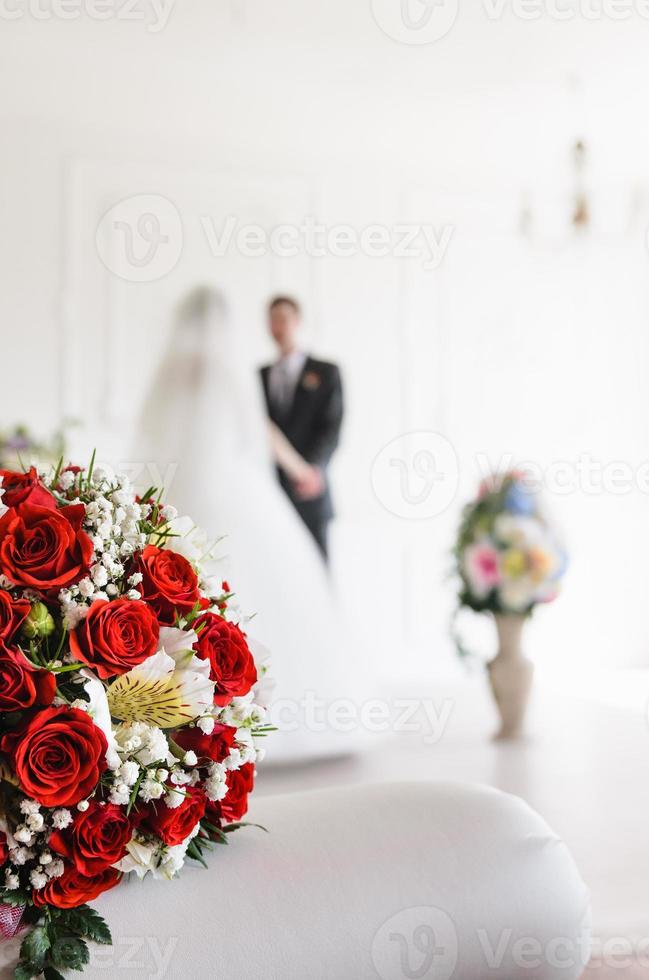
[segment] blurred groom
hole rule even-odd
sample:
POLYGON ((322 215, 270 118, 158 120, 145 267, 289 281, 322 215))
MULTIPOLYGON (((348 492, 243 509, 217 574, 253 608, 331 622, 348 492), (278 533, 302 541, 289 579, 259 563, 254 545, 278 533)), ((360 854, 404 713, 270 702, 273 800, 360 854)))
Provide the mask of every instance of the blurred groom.
POLYGON ((328 465, 338 444, 343 415, 343 394, 339 368, 334 364, 315 359, 299 347, 298 338, 301 321, 301 311, 298 303, 292 297, 278 296, 268 306, 268 317, 270 332, 278 348, 278 361, 261 369, 264 391, 269 417, 281 430, 295 449, 310 465, 304 478, 294 482, 278 468, 279 480, 317 544, 326 562, 328 556, 328 525, 334 513, 327 475, 328 465))

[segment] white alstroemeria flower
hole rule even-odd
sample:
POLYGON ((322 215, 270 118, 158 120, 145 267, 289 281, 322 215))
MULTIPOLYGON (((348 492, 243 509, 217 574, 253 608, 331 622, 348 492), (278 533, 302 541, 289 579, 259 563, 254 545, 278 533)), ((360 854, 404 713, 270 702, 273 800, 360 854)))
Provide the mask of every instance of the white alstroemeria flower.
POLYGON ((209 543, 206 534, 188 517, 184 516, 175 518, 168 523, 172 534, 165 542, 162 547, 181 555, 194 564, 199 562, 209 550, 209 543))
POLYGON ((121 761, 117 750, 118 748, 111 722, 111 714, 105 688, 102 683, 91 670, 85 668, 79 672, 86 680, 84 689, 89 698, 87 709, 95 724, 104 734, 108 743, 106 754, 106 759, 109 769, 114 770, 119 768, 121 761))
POLYGON ((192 656, 186 669, 184 663, 180 668, 175 659, 164 651, 160 651, 111 683, 106 693, 112 717, 128 723, 139 721, 165 729, 176 728, 187 724, 204 713, 213 702, 214 685, 209 676, 209 664, 192 656))
POLYGON ((160 631, 159 650, 175 660, 177 667, 187 669, 192 663, 192 669, 202 671, 202 665, 207 662, 197 657, 193 648, 198 641, 198 636, 194 630, 182 630, 175 627, 161 627, 160 631))
POLYGON ((271 657, 269 649, 253 637, 248 634, 247 639, 248 646, 253 656, 257 669, 258 679, 253 689, 254 699, 257 704, 264 708, 268 708, 271 702, 276 685, 276 681, 270 675, 269 668, 271 657))
POLYGON ((148 872, 153 870, 155 862, 156 844, 141 841, 133 837, 126 847, 127 853, 124 857, 112 866, 126 874, 133 872, 142 880, 148 872))

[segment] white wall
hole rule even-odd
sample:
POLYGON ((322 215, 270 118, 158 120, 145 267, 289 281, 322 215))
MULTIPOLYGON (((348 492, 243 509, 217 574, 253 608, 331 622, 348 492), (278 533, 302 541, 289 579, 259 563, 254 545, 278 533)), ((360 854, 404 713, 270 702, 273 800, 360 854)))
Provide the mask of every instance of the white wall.
MULTIPOLYGON (((295 291, 306 301, 312 346, 343 363, 349 395, 345 443, 337 461, 339 562, 345 590, 376 653, 377 669, 398 671, 414 673, 453 662, 446 629, 453 594, 444 577, 460 502, 475 487, 479 453, 496 460, 506 453, 547 466, 588 453, 598 460, 638 465, 649 457, 645 224, 649 154, 645 117, 647 20, 522 21, 510 13, 492 22, 481 4, 462 10, 451 34, 431 46, 400 45, 378 29, 368 3, 177 0, 165 30, 151 34, 141 22, 0 19, 2 268, 1 313, 6 369, 0 391, 0 422, 24 419, 43 432, 66 414, 79 414, 112 450, 115 426, 126 427, 163 341, 175 303, 194 282, 210 279, 225 289, 254 361, 269 355, 262 320, 263 301, 276 288, 295 291), (229 215, 270 228, 312 214, 328 226, 419 223, 454 229, 446 257, 437 270, 424 270, 420 260, 367 257, 213 257, 200 222, 207 216, 219 227, 229 215), (387 512, 371 488, 372 460, 394 437, 412 430, 442 431, 456 449, 462 485, 450 508, 428 521, 406 521, 387 512), (154 283, 133 283, 112 275, 99 260, 94 238, 103 213, 116 202, 133 194, 161 194, 176 206, 183 222, 183 251, 174 270, 154 283), (579 135, 588 141, 594 228, 582 241, 573 241, 566 225, 573 185, 569 147, 579 135), (530 200, 536 221, 531 242, 517 229, 522 199, 530 200)), ((649 634, 644 598, 649 588, 647 494, 582 493, 554 496, 553 510, 565 526, 575 560, 564 598, 540 615, 531 646, 545 663, 647 663, 649 634)))

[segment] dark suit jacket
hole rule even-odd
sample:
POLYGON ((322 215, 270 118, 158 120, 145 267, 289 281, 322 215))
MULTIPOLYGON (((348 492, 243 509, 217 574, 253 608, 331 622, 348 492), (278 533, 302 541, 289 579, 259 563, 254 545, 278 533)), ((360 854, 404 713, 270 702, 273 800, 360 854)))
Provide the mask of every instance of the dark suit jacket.
POLYGON ((333 517, 333 509, 327 474, 327 466, 338 444, 343 415, 343 393, 339 368, 334 364, 307 357, 296 387, 293 404, 288 412, 280 417, 276 415, 270 398, 269 385, 270 366, 262 367, 261 374, 269 417, 283 432, 294 447, 307 461, 320 467, 325 475, 325 491, 320 497, 310 501, 302 501, 296 498, 289 480, 280 471, 279 476, 283 486, 307 524, 320 523, 333 517))

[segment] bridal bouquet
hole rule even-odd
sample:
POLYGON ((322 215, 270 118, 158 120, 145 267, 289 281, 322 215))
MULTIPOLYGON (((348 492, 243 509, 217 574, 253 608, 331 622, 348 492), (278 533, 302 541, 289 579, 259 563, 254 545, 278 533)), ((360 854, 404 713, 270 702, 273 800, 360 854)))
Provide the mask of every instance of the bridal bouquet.
POLYGON ((269 731, 257 691, 265 668, 257 664, 233 612, 229 586, 210 576, 204 541, 193 525, 149 492, 138 498, 126 480, 91 466, 87 471, 72 466, 49 473, 0 471, 0 938, 9 938, 28 926, 14 977, 58 980, 63 969, 81 970, 89 957, 87 939, 110 944, 110 932, 101 917, 86 904, 130 874, 169 879, 178 874, 187 856, 203 863, 205 851, 241 825, 259 756, 258 739, 269 731))
POLYGON ((482 485, 477 499, 465 508, 455 550, 456 562, 461 581, 460 604, 479 612, 488 610, 497 613, 528 614, 537 603, 552 601, 556 597, 566 565, 565 552, 540 512, 537 496, 527 486, 520 474, 508 473, 490 479, 482 485))

